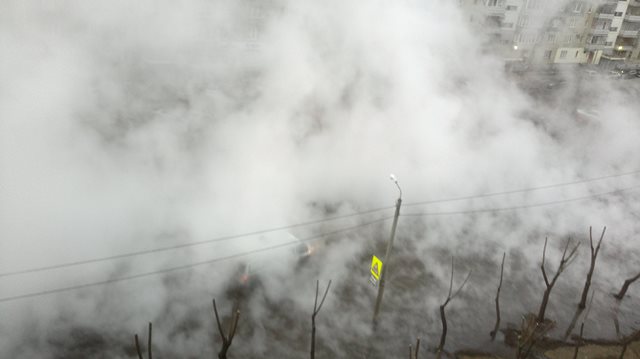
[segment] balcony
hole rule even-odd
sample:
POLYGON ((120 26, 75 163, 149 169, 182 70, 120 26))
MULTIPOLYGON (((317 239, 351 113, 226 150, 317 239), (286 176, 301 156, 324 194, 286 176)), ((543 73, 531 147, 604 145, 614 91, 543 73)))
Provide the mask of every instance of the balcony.
POLYGON ((490 16, 499 16, 503 17, 505 15, 505 11, 506 11, 505 7, 491 6, 485 8, 485 15, 490 16))
POLYGON ((595 36, 604 36, 608 35, 609 31, 609 29, 595 28, 591 28, 593 29, 590 29, 589 33, 595 36))
POLYGON ((631 22, 640 22, 640 7, 634 6, 629 6, 626 13, 625 20, 631 22))
POLYGON ((615 45, 614 50, 622 52, 625 51, 629 51, 633 50, 633 46, 627 45, 615 45))
POLYGON ((620 36, 627 38, 634 38, 638 37, 639 31, 637 30, 626 30, 622 29, 620 33, 620 36))
POLYGON ((620 39, 616 42, 614 46, 614 50, 619 51, 628 51, 632 50, 635 46, 636 42, 635 40, 626 38, 627 39, 620 39))
POLYGON ((628 22, 632 22, 636 23, 640 22, 640 14, 635 15, 633 14, 627 13, 624 20, 628 22))
POLYGON ((603 19, 612 20, 614 17, 614 13, 616 8, 616 4, 609 4, 599 7, 596 11, 596 17, 599 19, 603 19))
POLYGON ((590 51, 598 50, 602 50, 606 47, 605 46, 604 42, 600 43, 588 44, 585 44, 585 49, 589 50, 590 51))
POLYGON ((607 13, 601 12, 597 14, 597 18, 600 19, 609 20, 613 20, 614 16, 614 14, 612 13, 607 13))

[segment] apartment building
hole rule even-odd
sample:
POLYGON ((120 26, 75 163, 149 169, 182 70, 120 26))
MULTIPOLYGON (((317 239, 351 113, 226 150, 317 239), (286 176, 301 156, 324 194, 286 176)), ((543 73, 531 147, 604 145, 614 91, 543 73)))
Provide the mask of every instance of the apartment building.
POLYGON ((506 61, 518 61, 531 65, 572 64, 598 64, 608 67, 640 66, 640 46, 638 36, 640 29, 640 0, 574 0, 570 1, 548 0, 458 0, 474 29, 485 35, 484 43, 487 49, 503 56, 506 61))

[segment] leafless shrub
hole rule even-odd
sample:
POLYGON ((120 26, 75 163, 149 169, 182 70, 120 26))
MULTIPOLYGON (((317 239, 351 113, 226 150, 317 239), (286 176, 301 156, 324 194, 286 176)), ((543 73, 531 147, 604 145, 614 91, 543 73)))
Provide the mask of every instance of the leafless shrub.
POLYGON ((416 339, 415 352, 410 344, 409 347, 409 359, 418 359, 418 355, 420 346, 420 339, 418 338, 416 339))
MULTIPOLYGON (((148 359, 152 359, 152 324, 151 321, 148 325, 148 359)), ((134 336, 136 349, 137 353, 139 359, 143 359, 142 353, 139 342, 138 336, 136 333, 134 336)))
POLYGON ((547 320, 543 322, 539 322, 534 314, 529 314, 522 317, 521 328, 518 337, 516 356, 517 359, 524 359, 528 358, 535 344, 547 334, 555 325, 554 321, 547 320))
POLYGON ((312 319, 312 332, 311 339, 310 358, 313 359, 315 358, 315 340, 316 330, 315 319, 317 315, 321 309, 328 293, 331 283, 331 279, 326 288, 322 299, 318 306, 319 281, 317 281, 313 313, 311 317, 312 319))
POLYGON ((541 265, 541 269, 546 287, 539 310, 537 318, 538 323, 543 323, 545 319, 545 314, 549 299, 550 294, 560 274, 568 267, 575 255, 579 246, 578 242, 568 254, 567 254, 571 240, 567 240, 559 266, 553 278, 550 281, 545 268, 545 264, 547 241, 546 237, 543 252, 543 256, 541 265))
POLYGON ((229 326, 227 334, 224 333, 219 316, 217 308, 215 299, 213 299, 213 306, 214 312, 219 334, 222 340, 222 347, 218 354, 218 359, 225 359, 228 351, 231 345, 236 332, 238 322, 240 314, 239 308, 238 310, 237 306, 233 312, 233 316, 229 326))
POLYGON ((449 288, 448 295, 445 301, 440 307, 440 314, 442 325, 442 332, 440 342, 438 347, 436 351, 437 355, 437 358, 440 358, 442 354, 446 340, 447 330, 447 323, 445 313, 445 309, 448 303, 458 295, 463 288, 467 282, 472 272, 470 271, 463 282, 458 289, 454 293, 452 292, 453 288, 454 264, 454 260, 452 256, 451 265, 451 271, 450 284, 449 288))
POLYGON ((505 261, 506 253, 503 253, 501 268, 499 284, 497 291, 495 300, 496 308, 496 322, 493 330, 490 332, 491 340, 494 341, 500 324, 501 319, 500 314, 500 306, 499 301, 501 289, 502 284, 503 280, 504 265, 505 261))

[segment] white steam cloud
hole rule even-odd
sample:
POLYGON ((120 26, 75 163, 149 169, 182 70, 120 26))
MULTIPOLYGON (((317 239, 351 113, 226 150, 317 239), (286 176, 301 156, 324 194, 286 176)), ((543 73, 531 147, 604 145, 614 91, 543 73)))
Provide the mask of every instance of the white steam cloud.
MULTIPOLYGON (((528 93, 504 72, 501 60, 486 53, 453 2, 417 1, 175 1, 47 2, 6 0, 0 6, 0 273, 182 244, 393 205, 398 192, 387 176, 396 173, 407 203, 552 184, 639 170, 640 85, 631 81, 584 80, 574 68, 562 72, 568 84, 548 98, 528 93), (580 118, 574 110, 587 107, 600 115, 580 118)), ((544 237, 549 235, 551 264, 557 263, 558 252, 567 236, 583 241, 581 256, 560 280, 548 312, 563 326, 571 316, 585 273, 587 228, 609 227, 593 283, 597 290, 590 336, 614 336, 609 320, 610 304, 606 294, 639 269, 637 192, 630 191, 583 201, 513 211, 401 218, 382 315, 387 353, 400 353, 417 335, 434 344, 440 331, 436 308, 445 295, 450 256, 457 257, 457 281, 473 269, 471 280, 462 297, 451 305, 449 348, 486 345, 492 322, 492 299, 501 252, 507 252, 504 300, 506 321, 518 322, 520 314, 537 309, 543 283, 538 268, 544 237)), ((146 322, 154 322, 154 341, 159 357, 193 357, 211 354, 217 346, 209 299, 216 296, 227 314, 233 303, 225 294, 241 259, 103 286, 0 303, 0 356, 16 358, 51 357, 132 357, 132 334, 143 334, 146 322)), ((316 279, 335 281, 320 318, 319 349, 330 357, 354 357, 367 345, 374 292, 367 282, 370 255, 382 255, 391 222, 387 221, 330 237, 307 265, 300 265, 287 249, 260 254, 261 286, 243 305, 240 331, 232 349, 236 357, 298 357, 308 350, 308 324, 316 279)), ((169 268, 260 248, 266 242, 253 236, 172 251, 60 269, 0 278, 0 297, 4 298, 169 268)), ((638 185, 638 176, 631 175, 547 190, 438 204, 402 207, 403 214, 516 206, 582 197, 638 185)), ((390 211, 291 230, 302 238, 392 215, 390 211)), ((623 330, 638 324, 637 294, 619 310, 627 314, 623 330)))

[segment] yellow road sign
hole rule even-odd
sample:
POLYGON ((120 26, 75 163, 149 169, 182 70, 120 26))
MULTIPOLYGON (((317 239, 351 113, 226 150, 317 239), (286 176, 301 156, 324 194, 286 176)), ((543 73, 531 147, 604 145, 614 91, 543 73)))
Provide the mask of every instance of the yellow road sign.
POLYGON ((380 275, 382 270, 383 263, 382 262, 379 258, 374 255, 372 258, 371 267, 371 274, 378 280, 380 279, 380 275))

